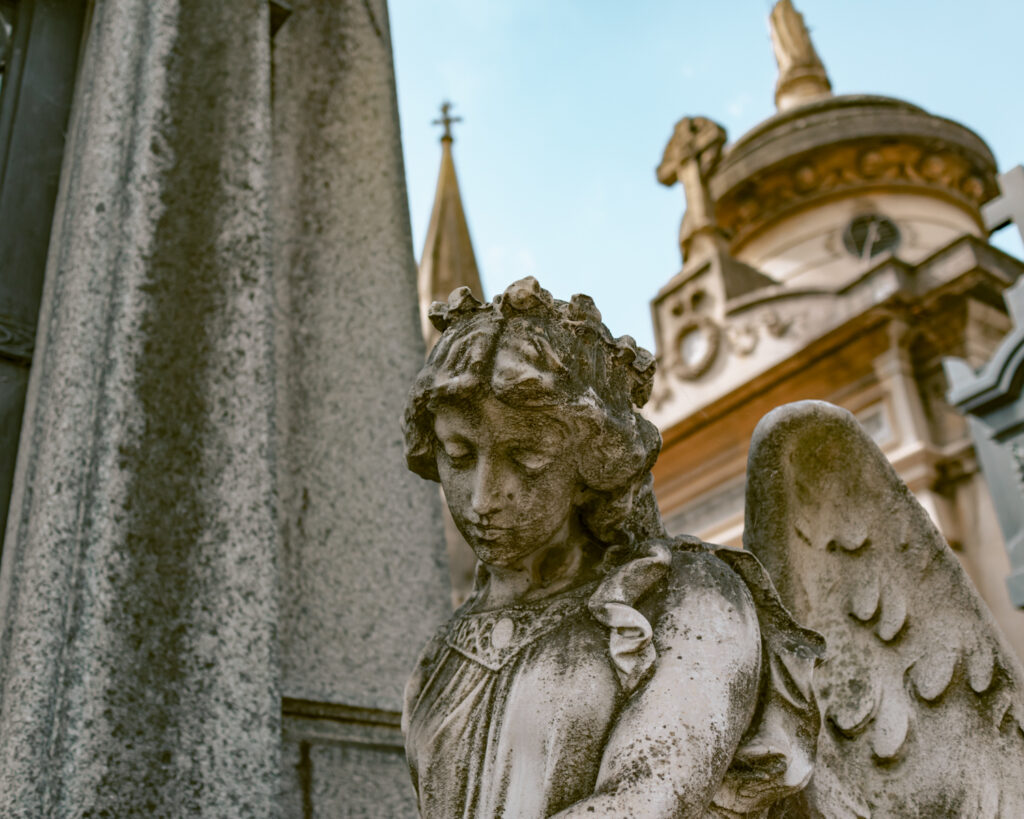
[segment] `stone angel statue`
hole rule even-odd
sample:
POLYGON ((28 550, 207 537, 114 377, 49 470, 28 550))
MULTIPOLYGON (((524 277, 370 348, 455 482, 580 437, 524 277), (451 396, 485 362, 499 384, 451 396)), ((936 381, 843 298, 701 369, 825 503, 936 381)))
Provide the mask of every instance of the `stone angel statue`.
POLYGON ((815 432, 834 409, 785 409, 754 437, 748 495, 748 550, 729 549, 666 534, 654 501, 650 471, 661 445, 658 431, 638 412, 650 395, 655 360, 628 337, 613 338, 586 295, 560 302, 528 277, 483 305, 465 287, 431 309, 432 320, 443 333, 411 390, 404 420, 409 468, 442 484, 455 522, 479 559, 474 592, 426 646, 406 690, 402 730, 423 819, 540 819, 544 817, 687 817, 1017 815, 1022 789, 1006 772, 1022 761, 1017 717, 1022 675, 954 563, 914 502, 855 424, 845 437, 815 432), (910 599, 927 603, 934 627, 908 613, 910 599), (840 563, 862 557, 863 589, 840 563), (781 597, 754 552, 779 574, 781 597), (826 634, 802 626, 790 611, 826 634))

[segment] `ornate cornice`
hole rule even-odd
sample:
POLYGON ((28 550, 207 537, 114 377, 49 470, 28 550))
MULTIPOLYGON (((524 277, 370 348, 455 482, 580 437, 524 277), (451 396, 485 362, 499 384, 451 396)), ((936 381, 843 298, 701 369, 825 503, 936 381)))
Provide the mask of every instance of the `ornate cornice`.
POLYGON ((894 144, 883 139, 864 139, 857 142, 828 146, 779 164, 746 180, 744 184, 718 201, 716 207, 720 227, 726 232, 735 248, 759 230, 797 210, 824 198, 873 188, 926 190, 957 202, 980 222, 979 209, 981 204, 992 196, 993 172, 954 150, 906 142, 894 144))
POLYGON ((283 697, 282 702, 282 717, 285 736, 297 741, 322 741, 360 745, 401 752, 404 745, 401 729, 401 713, 396 711, 347 705, 338 703, 283 697))
POLYGON ((759 231, 792 212, 819 200, 860 190, 902 188, 937 194, 960 205, 981 224, 980 206, 997 194, 995 161, 987 146, 977 135, 958 123, 934 116, 911 104, 882 97, 846 96, 809 104, 769 119, 739 139, 718 164, 710 184, 719 225, 730 238, 734 250, 759 231))

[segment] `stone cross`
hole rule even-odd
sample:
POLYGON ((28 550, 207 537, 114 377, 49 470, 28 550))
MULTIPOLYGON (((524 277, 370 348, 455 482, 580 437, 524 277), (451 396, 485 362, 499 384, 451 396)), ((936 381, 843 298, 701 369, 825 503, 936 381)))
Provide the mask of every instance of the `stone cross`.
POLYGON ((982 207, 982 215, 987 229, 993 231, 1014 223, 1024 242, 1024 166, 1019 165, 998 176, 998 182, 1001 192, 1000 196, 992 200, 982 207))
POLYGON ((676 125, 656 173, 659 183, 672 187, 677 181, 683 185, 686 202, 686 208, 680 230, 680 244, 684 260, 703 255, 702 251, 709 251, 711 247, 705 238, 696 249, 693 241, 698 237, 713 237, 717 227, 714 210, 714 202, 708 187, 709 178, 720 158, 726 141, 726 133, 723 127, 706 117, 683 117, 676 125))
POLYGON ((461 117, 454 117, 450 115, 451 103, 446 100, 440 105, 441 114, 440 118, 433 121, 432 124, 443 126, 444 132, 441 138, 442 140, 453 141, 453 136, 451 130, 451 124, 463 121, 461 117))

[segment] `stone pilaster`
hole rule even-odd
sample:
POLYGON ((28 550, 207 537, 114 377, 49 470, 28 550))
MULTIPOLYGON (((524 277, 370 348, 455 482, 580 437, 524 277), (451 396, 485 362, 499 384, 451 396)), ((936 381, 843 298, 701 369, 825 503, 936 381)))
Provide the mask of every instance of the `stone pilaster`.
POLYGON ((327 815, 403 817, 416 814, 398 726, 402 689, 421 646, 450 611, 444 539, 437 489, 416 478, 404 465, 400 419, 406 395, 423 358, 387 13, 383 0, 298 0, 274 41, 275 241, 278 335, 280 488, 283 532, 281 633, 286 747, 286 812, 312 810, 327 815))
POLYGON ((271 152, 268 18, 265 0, 97 0, 80 69, 47 272, 0 582, 0 816, 268 816, 276 814, 280 726, 273 414, 274 393, 267 179, 271 152))

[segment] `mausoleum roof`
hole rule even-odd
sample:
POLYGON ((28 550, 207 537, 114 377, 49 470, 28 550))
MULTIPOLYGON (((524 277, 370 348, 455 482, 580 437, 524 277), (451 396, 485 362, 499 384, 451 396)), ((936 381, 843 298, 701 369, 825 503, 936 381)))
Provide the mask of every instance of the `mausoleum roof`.
POLYGON ((868 189, 911 189, 945 198, 963 207, 981 225, 980 206, 997 194, 995 157, 984 141, 967 127, 902 100, 878 95, 853 94, 819 98, 782 111, 762 122, 727 147, 708 182, 719 224, 735 247, 779 218, 822 200, 868 189))

